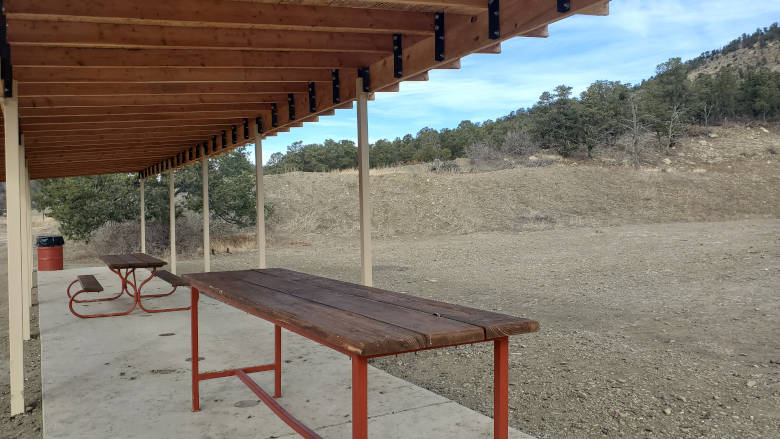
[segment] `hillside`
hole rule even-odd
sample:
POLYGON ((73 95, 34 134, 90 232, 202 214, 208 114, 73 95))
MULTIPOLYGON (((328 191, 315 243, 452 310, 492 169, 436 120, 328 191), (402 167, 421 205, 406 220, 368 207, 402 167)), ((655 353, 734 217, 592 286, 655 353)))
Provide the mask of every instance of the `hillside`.
MULTIPOLYGON (((401 236, 424 236, 493 231, 516 231, 575 226, 719 220, 758 216, 780 217, 780 163, 776 154, 780 149, 780 130, 779 126, 753 127, 741 126, 715 127, 702 137, 687 138, 667 155, 659 156, 657 164, 635 169, 616 164, 609 160, 580 161, 569 159, 550 160, 548 166, 523 166, 490 172, 436 173, 421 165, 372 170, 371 191, 375 236, 382 238, 401 236)), ((266 176, 267 198, 275 205, 275 215, 270 219, 271 236, 280 239, 312 234, 344 237, 356 234, 358 209, 356 172, 352 170, 326 173, 293 173, 266 176)))
POLYGON ((708 59, 705 64, 695 68, 689 73, 688 77, 692 80, 703 74, 714 74, 721 69, 729 67, 744 72, 751 68, 762 67, 766 67, 773 71, 780 71, 780 41, 772 41, 763 46, 757 46, 749 48, 744 48, 725 54, 717 54, 708 59))

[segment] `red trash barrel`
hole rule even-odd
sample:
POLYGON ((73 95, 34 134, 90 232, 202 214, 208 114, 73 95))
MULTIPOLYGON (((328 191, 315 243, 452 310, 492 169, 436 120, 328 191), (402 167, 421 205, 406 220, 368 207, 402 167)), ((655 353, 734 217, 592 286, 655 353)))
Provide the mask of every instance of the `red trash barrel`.
POLYGON ((64 239, 60 236, 37 236, 36 243, 38 254, 37 258, 38 262, 38 271, 52 271, 63 270, 63 251, 64 239))

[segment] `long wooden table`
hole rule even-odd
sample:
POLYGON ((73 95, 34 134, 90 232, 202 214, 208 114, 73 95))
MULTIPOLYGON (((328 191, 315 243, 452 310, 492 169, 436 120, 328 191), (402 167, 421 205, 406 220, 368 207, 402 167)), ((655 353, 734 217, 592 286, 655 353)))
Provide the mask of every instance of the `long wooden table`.
POLYGON ((494 439, 508 438, 508 390, 509 336, 538 331, 539 326, 536 321, 440 302, 283 269, 271 269, 189 274, 182 276, 191 283, 192 370, 193 411, 199 411, 199 381, 235 375, 252 390, 283 420, 302 436, 309 439, 321 437, 297 420, 246 374, 261 371, 275 371, 274 397, 281 398, 281 329, 286 329, 352 357, 352 409, 353 439, 367 439, 367 360, 371 358, 472 343, 494 342, 494 439), (198 300, 201 293, 275 324, 275 360, 273 364, 213 372, 201 373, 198 368, 198 300))

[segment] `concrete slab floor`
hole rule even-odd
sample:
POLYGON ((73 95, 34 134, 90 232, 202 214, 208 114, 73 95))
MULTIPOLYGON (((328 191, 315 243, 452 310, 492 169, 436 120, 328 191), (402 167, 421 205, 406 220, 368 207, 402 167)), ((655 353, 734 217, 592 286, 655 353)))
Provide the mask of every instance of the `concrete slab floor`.
MULTIPOLYGON (((79 320, 68 311, 65 288, 78 274, 94 274, 105 288, 104 297, 119 290, 119 279, 104 266, 39 273, 39 289, 43 398, 44 438, 292 438, 299 437, 234 376, 201 382, 201 412, 191 412, 190 340, 189 311, 151 314, 137 310, 128 316, 79 320)), ((325 439, 351 437, 351 364, 348 357, 284 330, 283 337, 283 396, 279 401, 288 410, 325 439)), ((492 419, 375 368, 369 366, 369 437, 377 439, 492 438, 492 419)), ((273 325, 203 296, 199 306, 201 371, 216 370, 269 363, 273 361, 273 325)), ((188 289, 182 288, 168 298, 147 299, 146 305, 154 307, 185 306, 190 302, 188 289)), ((113 302, 79 305, 84 312, 115 312, 129 307, 132 299, 126 296, 113 302)), ((252 376, 264 389, 273 389, 273 372, 259 372, 252 376)), ((164 283, 156 279, 147 285, 144 292, 168 291, 164 283)), ((531 437, 514 430, 509 435, 514 439, 531 437)))

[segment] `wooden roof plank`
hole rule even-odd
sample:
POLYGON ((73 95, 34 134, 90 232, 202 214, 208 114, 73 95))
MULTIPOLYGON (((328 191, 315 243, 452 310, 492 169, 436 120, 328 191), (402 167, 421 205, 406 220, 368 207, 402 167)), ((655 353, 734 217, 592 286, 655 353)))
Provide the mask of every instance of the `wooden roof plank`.
MULTIPOLYGON (((149 48, 177 48, 188 49, 201 48, 227 50, 278 51, 284 50, 293 51, 358 52, 392 54, 392 37, 384 34, 345 32, 327 32, 226 28, 181 27, 129 24, 20 20, 9 19, 8 24, 8 37, 14 46, 29 46, 34 45, 60 47, 149 48)), ((411 35, 407 37, 413 42, 416 37, 411 35)))
POLYGON ((60 20, 117 23, 152 24, 175 26, 195 26, 266 29, 394 33, 433 34, 433 19, 431 13, 377 9, 247 2, 212 0, 135 0, 131 2, 107 2, 100 0, 65 1, 59 0, 5 0, 7 18, 60 20))
POLYGON ((256 68, 192 68, 170 67, 125 68, 51 67, 26 67, 14 66, 14 77, 18 82, 93 83, 113 83, 117 82, 134 83, 152 83, 168 82, 172 83, 211 82, 217 83, 224 82, 277 82, 331 82, 331 69, 278 69, 256 68))
POLYGON ((271 109, 270 103, 234 103, 229 106, 222 104, 192 104, 144 105, 115 106, 77 107, 28 107, 20 110, 21 117, 50 117, 83 116, 124 115, 147 114, 172 114, 210 112, 241 112, 245 114, 253 114, 271 109))
POLYGON ((111 96, 134 95, 226 94, 261 93, 307 93, 307 82, 260 83, 252 82, 237 82, 215 83, 208 82, 196 83, 55 83, 23 83, 19 83, 18 92, 19 97, 60 96, 111 96))
POLYGON ((313 52, 221 50, 175 49, 141 49, 21 46, 12 46, 11 51, 14 67, 97 67, 151 67, 240 68, 278 68, 325 69, 356 68, 372 64, 383 56, 375 53, 333 53, 313 52))
POLYGON ((171 95, 149 96, 145 95, 112 97, 108 96, 91 96, 63 97, 59 96, 45 97, 19 97, 19 108, 66 107, 107 107, 130 106, 174 105, 222 104, 227 105, 241 103, 271 103, 286 100, 287 94, 206 94, 204 95, 171 95))

